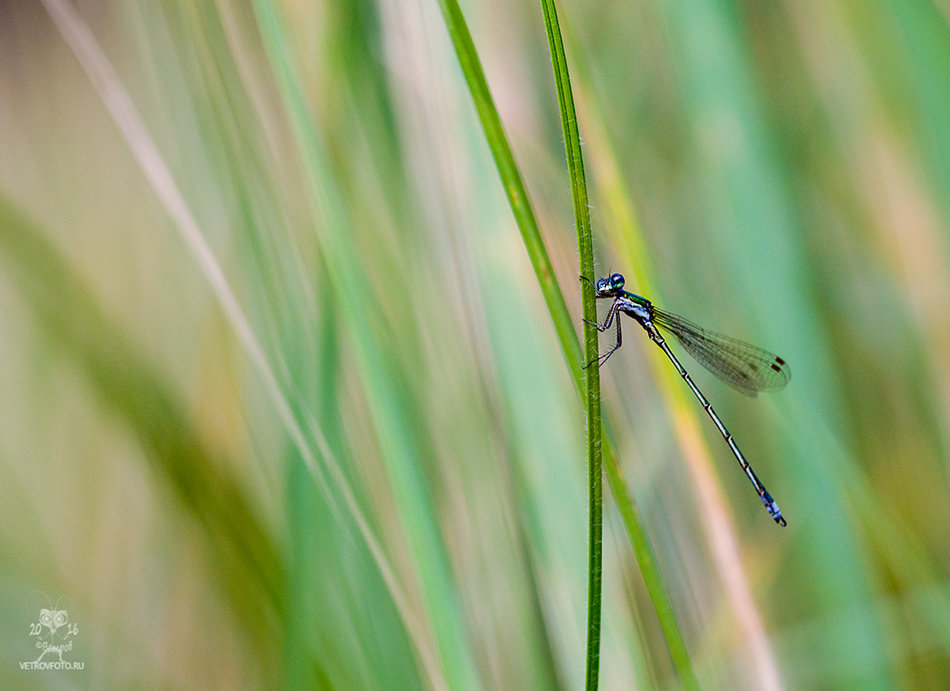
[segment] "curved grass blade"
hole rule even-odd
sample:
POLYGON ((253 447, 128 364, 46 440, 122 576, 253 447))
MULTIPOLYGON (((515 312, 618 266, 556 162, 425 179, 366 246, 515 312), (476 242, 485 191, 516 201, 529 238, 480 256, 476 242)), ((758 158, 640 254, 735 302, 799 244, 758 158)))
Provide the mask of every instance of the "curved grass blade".
MULTIPOLYGON (((596 458, 600 451, 600 424, 599 375, 588 373, 587 388, 579 364, 585 361, 561 292, 555 281, 545 246, 485 78, 480 61, 457 0, 439 0, 445 22, 489 145, 536 274, 576 388, 588 407, 589 429, 594 436, 588 440, 589 454, 596 458)), ((616 458, 611 452, 612 445, 609 426, 601 447, 607 460, 603 467, 623 521, 650 597, 681 680, 687 688, 698 688, 698 683, 655 556, 616 458)), ((546 0, 542 3, 558 92, 569 162, 574 151, 580 163, 580 143, 562 39, 553 3, 546 0)), ((589 222, 577 225, 582 274, 593 277, 593 257, 589 222)), ((581 167, 572 172, 572 194, 583 194, 582 200, 575 196, 575 209, 586 208, 586 188, 581 167)), ((597 319, 593 291, 584 290, 584 317, 589 320, 597 319)), ((592 328, 585 331, 585 343, 588 353, 597 354, 597 331, 592 328)), ((588 672, 595 671, 597 662, 589 659, 588 672)))
MULTIPOLYGON (((586 385, 589 498, 588 611, 586 689, 597 689, 599 685, 599 670, 601 634, 603 551, 603 473, 601 404, 599 372, 587 370, 586 385)), ((581 275, 593 274, 593 254, 590 217, 585 174, 568 68, 555 6, 552 0, 541 0, 561 118, 576 227, 581 275)), ((592 325, 588 322, 585 331, 585 348, 589 357, 592 351, 596 356, 598 339, 592 325)), ((583 303, 585 320, 591 312, 596 318, 596 303, 585 292, 583 303)))
POLYGON ((286 563, 279 545, 255 511, 252 499, 228 470, 236 464, 206 443, 188 411, 188 405, 172 390, 146 356, 106 312, 79 273, 25 214, 4 195, 0 195, 0 256, 8 276, 51 343, 66 356, 107 411, 128 429, 156 477, 166 483, 175 499, 201 529, 214 558, 210 565, 218 572, 220 584, 261 651, 269 651, 290 606, 286 584, 286 563))

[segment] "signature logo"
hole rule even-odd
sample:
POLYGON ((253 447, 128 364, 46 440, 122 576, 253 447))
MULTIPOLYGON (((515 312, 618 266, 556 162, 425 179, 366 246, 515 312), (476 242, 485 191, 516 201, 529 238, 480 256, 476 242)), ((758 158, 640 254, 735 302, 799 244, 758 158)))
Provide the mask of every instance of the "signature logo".
POLYGON ((78 624, 70 622, 68 610, 59 608, 59 601, 55 604, 50 603, 50 608, 40 608, 38 619, 30 624, 29 636, 36 639, 35 646, 39 651, 38 657, 32 661, 23 661, 18 664, 22 670, 83 670, 84 662, 69 660, 68 655, 72 650, 74 640, 79 632, 78 624))

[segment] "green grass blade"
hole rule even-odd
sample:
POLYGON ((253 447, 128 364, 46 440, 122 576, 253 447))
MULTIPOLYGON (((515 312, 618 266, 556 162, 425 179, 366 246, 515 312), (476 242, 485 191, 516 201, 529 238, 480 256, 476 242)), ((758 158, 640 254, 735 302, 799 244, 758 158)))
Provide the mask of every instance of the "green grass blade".
POLYGON ((439 0, 445 22, 499 174, 554 326, 569 369, 578 392, 583 390, 579 363, 583 357, 563 295, 556 281, 551 262, 526 190, 488 86, 474 43, 457 0, 439 0))
MULTIPOLYGON (((578 363, 581 355, 562 296, 556 285, 548 283, 552 275, 548 258, 516 164, 492 99, 472 39, 456 0, 441 0, 440 5, 461 66, 516 219, 540 284, 576 386, 587 402, 589 429, 596 423, 595 439, 600 436, 599 376, 595 373, 591 378, 595 381, 592 393, 584 384, 578 363)), ((609 481, 673 658, 684 683, 695 686, 695 675, 654 555, 632 499, 624 483, 619 464, 609 453, 606 469, 609 481)), ((564 119, 573 124, 573 143, 566 141, 569 159, 575 162, 572 174, 572 192, 578 217, 578 232, 583 274, 593 277, 593 262, 588 221, 583 221, 586 210, 586 185, 576 183, 583 178, 576 121, 568 110, 562 94, 569 94, 569 80, 565 71, 560 75, 567 80, 568 89, 558 88, 564 119)), ((591 516, 601 514, 592 507, 600 504, 599 471, 591 467, 591 516)), ((590 325, 584 335, 588 361, 597 354, 597 331, 590 325)), ((585 319, 597 319, 592 291, 584 290, 585 319)), ((588 665, 588 681, 596 681, 597 671, 596 662, 588 665)), ((592 570, 599 568, 600 557, 591 549, 592 570)), ((589 642, 589 652, 598 647, 598 638, 594 635, 589 642)), ((589 447, 589 457, 600 455, 596 443, 589 447)), ((566 65, 561 48, 561 65, 566 65)), ((552 50, 552 58, 557 65, 556 53, 552 50)), ((593 577, 591 587, 598 588, 593 577)), ((600 528, 594 525, 592 535, 600 528)))
MULTIPOLYGON (((355 360, 364 384, 374 431, 379 436, 384 464, 399 509, 398 515, 412 558, 412 566, 438 661, 428 669, 433 684, 437 675, 443 675, 450 687, 462 689, 479 686, 479 676, 467 638, 466 628, 446 546, 439 531, 432 484, 419 460, 429 455, 412 422, 420 409, 404 379, 405 373, 397 360, 397 355, 366 322, 367 296, 350 288, 353 278, 362 275, 363 267, 351 238, 339 229, 359 227, 350 216, 339 187, 324 132, 310 110, 297 70, 300 63, 292 48, 281 7, 267 0, 257 0, 254 7, 278 85, 307 170, 307 188, 315 232, 324 256, 333 294, 338 301, 340 319, 350 333, 359 335, 354 340, 355 360)), ((427 659, 432 656, 424 641, 417 641, 420 657, 427 659)))
MULTIPOLYGON (((583 160, 568 66, 554 0, 541 0, 557 90, 571 186, 582 275, 594 280, 589 208, 583 160)), ((698 689, 698 682, 655 557, 634 502, 627 489, 619 463, 608 447, 607 476, 625 524, 631 543, 677 670, 685 687, 698 689)), ((591 366, 587 370, 588 438, 591 447, 591 516, 599 516, 600 470, 600 383, 597 368, 591 366), (593 475, 597 472, 596 489, 593 475)), ((590 321, 597 321, 597 315, 592 286, 584 281, 585 341, 587 362, 597 357, 598 350, 598 332, 590 321)), ((587 687, 597 688, 599 657, 599 623, 589 620, 587 687)), ((591 598, 599 598, 600 592, 594 593, 593 574, 600 574, 602 556, 593 552, 601 547, 599 537, 594 535, 595 527, 591 526, 591 598)), ((591 603, 592 616, 595 608, 591 603)))
MULTIPOLYGON (((559 106, 575 218, 581 275, 587 278, 583 283, 585 362, 594 362, 598 359, 599 333, 594 324, 598 319, 592 282, 595 281, 591 226, 584 168, 569 73, 555 7, 551 0, 541 0, 559 106)), ((601 402, 599 362, 585 369, 585 388, 588 458, 589 503, 588 606, 586 672, 586 688, 592 690, 599 688, 603 562, 603 475, 601 402)))
POLYGON ((188 407, 167 388, 159 374, 117 324, 104 314, 88 286, 38 228, 4 197, 0 196, 0 257, 37 321, 64 355, 72 360, 102 404, 131 431, 150 461, 156 475, 163 478, 182 507, 192 515, 204 531, 223 586, 248 631, 255 637, 261 650, 275 650, 287 606, 283 556, 239 485, 224 469, 234 463, 208 448, 186 411, 188 407))

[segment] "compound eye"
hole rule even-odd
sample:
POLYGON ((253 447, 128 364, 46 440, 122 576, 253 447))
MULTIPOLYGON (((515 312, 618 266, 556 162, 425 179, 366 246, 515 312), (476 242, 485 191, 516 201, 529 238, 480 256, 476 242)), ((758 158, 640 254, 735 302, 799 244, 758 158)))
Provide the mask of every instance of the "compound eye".
POLYGON ((609 282, 607 278, 602 278, 597 280, 596 288, 597 292, 603 292, 608 289, 609 282))
POLYGON ((610 287, 613 289, 619 289, 623 287, 625 282, 624 278, 620 273, 616 273, 610 276, 610 287))

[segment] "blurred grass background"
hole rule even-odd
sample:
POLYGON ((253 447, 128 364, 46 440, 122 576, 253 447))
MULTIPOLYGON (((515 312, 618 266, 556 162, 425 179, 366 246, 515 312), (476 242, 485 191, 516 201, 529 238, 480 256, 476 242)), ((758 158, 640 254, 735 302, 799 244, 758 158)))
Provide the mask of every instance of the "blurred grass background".
MULTIPOLYGON (((0 641, 0 685, 9 688, 578 688, 583 681, 587 558, 583 416, 435 2, 84 2, 0 3, 0 641), (61 601, 79 630, 70 658, 87 663, 83 672, 21 672, 17 662, 36 658, 28 630, 46 599, 61 601), (141 132, 124 128, 106 94, 125 96, 145 123, 141 132), (87 76, 97 50, 115 72, 105 91, 87 76), (77 56, 66 37, 71 28, 90 31, 77 56)), ((950 285, 950 12, 941 4, 896 1, 748 3, 670 0, 656 3, 572 3, 561 7, 588 171, 599 271, 618 270, 662 307, 780 353, 792 366, 793 382, 781 393, 747 401, 702 372, 694 373, 790 520, 786 530, 775 527, 703 413, 670 379, 661 353, 634 328, 604 371, 605 400, 628 485, 637 500, 703 688, 947 688, 950 684, 950 285), (754 612, 737 610, 735 589, 747 589, 754 612)), ((491 1, 462 4, 568 301, 580 316, 576 253, 559 120, 539 6, 491 1)), ((607 497, 602 688, 677 688, 678 682, 612 501, 607 497)))

